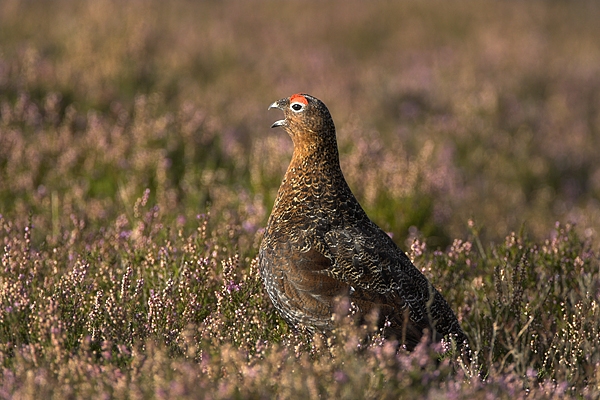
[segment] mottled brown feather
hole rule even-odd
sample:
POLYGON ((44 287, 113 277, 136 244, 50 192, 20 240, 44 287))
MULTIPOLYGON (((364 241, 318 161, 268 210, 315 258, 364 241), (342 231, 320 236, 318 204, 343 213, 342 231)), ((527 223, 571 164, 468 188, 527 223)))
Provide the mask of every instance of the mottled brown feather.
POLYGON ((283 126, 294 142, 294 153, 278 193, 259 251, 259 266, 266 289, 276 308, 291 326, 316 331, 328 332, 334 328, 332 316, 340 296, 347 296, 358 310, 359 315, 365 316, 374 311, 378 312, 380 324, 386 324, 385 335, 401 341, 408 349, 412 349, 421 339, 426 330, 436 342, 446 335, 454 335, 459 345, 467 341, 455 315, 445 300, 389 236, 370 220, 350 190, 340 168, 334 123, 327 108, 320 100, 305 94, 298 94, 275 102, 271 107, 282 109, 285 118, 272 126, 283 126))

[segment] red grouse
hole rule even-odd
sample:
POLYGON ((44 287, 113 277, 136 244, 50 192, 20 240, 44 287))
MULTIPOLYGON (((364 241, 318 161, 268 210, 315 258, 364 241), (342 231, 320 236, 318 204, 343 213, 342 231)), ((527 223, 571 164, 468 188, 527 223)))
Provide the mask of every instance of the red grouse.
POLYGON ((271 127, 283 127, 293 140, 294 148, 292 159, 278 192, 259 251, 260 272, 267 291, 276 308, 291 327, 326 333, 334 328, 333 316, 338 298, 346 295, 362 317, 376 309, 386 337, 396 338, 411 351, 427 331, 435 342, 448 335, 453 335, 459 345, 467 340, 455 315, 446 301, 389 236, 370 220, 352 193, 340 168, 335 128, 331 115, 323 102, 307 94, 297 94, 275 102, 269 107, 282 110, 285 118, 274 123, 271 127))

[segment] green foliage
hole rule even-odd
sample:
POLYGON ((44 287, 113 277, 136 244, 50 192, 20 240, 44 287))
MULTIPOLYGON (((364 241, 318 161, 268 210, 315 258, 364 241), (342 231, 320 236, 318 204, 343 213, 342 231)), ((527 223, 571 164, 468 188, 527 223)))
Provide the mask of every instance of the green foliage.
POLYGON ((596 398, 600 387, 600 269, 596 233, 600 229, 599 104, 600 49, 596 2, 479 3, 471 0, 447 5, 437 2, 306 3, 256 2, 132 2, 60 0, 56 3, 0 1, 0 396, 10 398, 242 398, 265 397, 296 398, 525 398, 596 398), (454 354, 424 343, 409 355, 381 339, 376 331, 338 316, 341 328, 329 339, 291 331, 275 311, 264 290, 255 262, 261 233, 291 155, 292 143, 283 132, 267 129, 278 116, 265 110, 272 101, 298 91, 312 93, 327 102, 336 122, 343 170, 354 192, 370 216, 394 237, 449 301, 470 340, 470 354, 454 354))
MULTIPOLYGON (((383 341, 376 333, 367 340, 368 326, 355 327, 352 319, 340 319, 341 329, 330 338, 310 337, 289 330, 277 315, 262 286, 256 260, 234 251, 239 238, 228 224, 229 235, 209 229, 211 217, 198 217, 195 229, 188 233, 167 228, 162 213, 148 203, 149 192, 138 200, 131 230, 125 226, 107 227, 88 243, 80 240, 31 247, 32 225, 19 226, 3 218, 1 239, 3 243, 0 335, 2 364, 8 392, 19 395, 37 387, 40 375, 46 378, 44 390, 61 393, 68 388, 78 395, 107 392, 110 383, 123 382, 153 398, 165 390, 172 395, 195 397, 206 389, 224 391, 217 397, 268 395, 295 396, 394 397, 406 394, 435 397, 441 393, 478 396, 490 391, 502 397, 512 392, 550 397, 556 393, 582 395, 598 384, 597 369, 600 357, 596 344, 600 329, 600 313, 597 297, 600 292, 599 259, 569 226, 558 225, 550 238, 540 243, 511 233, 502 244, 490 246, 486 252, 476 251, 471 241, 455 240, 446 252, 430 252, 422 241, 413 242, 411 257, 440 288, 457 313, 470 340, 470 353, 465 357, 446 355, 436 362, 440 349, 423 344, 414 353, 396 352, 394 344, 383 341)), ((89 237, 89 229, 75 227, 69 237, 89 237)), ((111 394, 128 397, 125 391, 111 394)), ((473 227, 473 241, 479 240, 473 227)))

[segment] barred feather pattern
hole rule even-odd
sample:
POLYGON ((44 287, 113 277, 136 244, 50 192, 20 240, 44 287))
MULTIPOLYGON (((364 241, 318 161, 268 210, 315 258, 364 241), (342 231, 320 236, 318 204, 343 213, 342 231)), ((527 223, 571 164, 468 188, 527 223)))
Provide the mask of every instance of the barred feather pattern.
POLYGON ((284 113, 285 119, 276 122, 273 127, 282 126, 294 141, 294 153, 277 195, 259 251, 259 268, 266 290, 276 308, 289 325, 295 328, 326 333, 334 329, 333 315, 338 299, 347 297, 361 316, 365 316, 374 311, 378 313, 380 326, 387 325, 383 333, 398 340, 410 350, 422 339, 424 332, 429 332, 431 340, 438 341, 448 335, 453 335, 459 344, 466 343, 466 338, 455 315, 447 302, 388 235, 370 220, 352 193, 340 169, 334 122, 326 106, 319 100, 307 94, 297 94, 273 103, 272 108, 280 108, 284 113))

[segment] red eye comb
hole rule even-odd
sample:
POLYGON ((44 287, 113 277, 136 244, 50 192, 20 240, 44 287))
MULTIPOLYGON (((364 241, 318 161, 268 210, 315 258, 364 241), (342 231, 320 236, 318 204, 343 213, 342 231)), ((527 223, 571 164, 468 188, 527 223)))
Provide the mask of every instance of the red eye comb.
POLYGON ((290 103, 297 102, 301 103, 305 105, 308 105, 308 102, 306 98, 301 94, 295 94, 290 97, 290 103))

